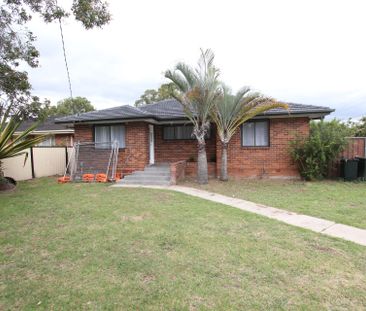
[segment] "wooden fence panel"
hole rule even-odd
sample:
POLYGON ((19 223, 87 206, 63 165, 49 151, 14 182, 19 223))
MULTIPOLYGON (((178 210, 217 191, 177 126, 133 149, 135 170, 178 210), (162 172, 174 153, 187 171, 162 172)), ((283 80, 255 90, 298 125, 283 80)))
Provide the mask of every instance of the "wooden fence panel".
POLYGON ((351 137, 347 139, 349 141, 348 145, 344 151, 342 152, 341 157, 347 158, 362 157, 366 157, 366 138, 362 137, 351 137))
POLYGON ((328 175, 330 176, 328 177, 339 177, 340 175, 340 161, 342 158, 351 159, 357 157, 366 157, 366 138, 362 137, 349 137, 348 140, 348 144, 344 151, 342 152, 336 160, 331 163, 328 175))

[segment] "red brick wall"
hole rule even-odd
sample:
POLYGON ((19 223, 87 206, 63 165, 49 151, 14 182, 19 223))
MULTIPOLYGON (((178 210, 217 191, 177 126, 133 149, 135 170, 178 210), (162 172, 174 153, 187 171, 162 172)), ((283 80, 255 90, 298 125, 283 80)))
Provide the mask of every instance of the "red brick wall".
MULTIPOLYGON (((75 134, 50 134, 53 135, 55 138, 55 146, 72 146, 73 141, 72 139, 74 135, 75 134)), ((37 137, 34 135, 29 135, 30 138, 37 137)))
MULTIPOLYGON (((188 140, 163 140, 163 126, 155 126, 155 158, 156 162, 174 162, 182 160, 189 160, 193 159, 197 160, 197 152, 198 152, 196 139, 188 140)), ((206 140, 207 161, 211 162, 215 161, 216 155, 216 139, 215 130, 213 127, 211 130, 210 138, 206 140)))
MULTIPOLYGON (((129 173, 135 170, 142 170, 147 165, 149 160, 148 145, 148 127, 147 123, 139 122, 133 122, 125 124, 126 132, 126 149, 120 149, 118 165, 118 172, 129 173)), ((92 147, 88 148, 84 146, 85 154, 80 158, 85 160, 86 165, 101 169, 107 165, 106 160, 110 151, 106 150, 97 150, 92 147)), ((93 142, 93 125, 75 125, 75 142, 93 142)))
POLYGON ((185 179, 186 165, 187 162, 184 160, 176 162, 170 164, 170 172, 171 176, 170 179, 170 183, 173 185, 177 184, 177 182, 185 179))
POLYGON ((56 146, 72 146, 73 144, 73 139, 72 139, 74 135, 72 134, 55 134, 55 142, 56 146))
MULTIPOLYGON (((309 132, 309 118, 286 118, 284 119, 270 119, 270 147, 242 147, 240 130, 237 131, 230 142, 228 152, 228 166, 229 176, 234 177, 299 177, 298 171, 296 166, 289 154, 289 141, 293 139, 295 135, 307 136, 309 132)), ((131 172, 135 170, 141 170, 149 163, 148 124, 141 122, 131 123, 126 124, 126 149, 120 150, 119 159, 119 172, 122 168, 125 173, 131 172), (128 160, 126 165, 126 158, 128 154, 128 160)), ((155 126, 155 162, 175 162, 192 158, 197 159, 197 144, 196 140, 162 140, 162 126, 155 126)), ((214 129, 213 129, 206 145, 208 162, 217 159, 217 163, 209 163, 209 174, 212 176, 220 172, 221 158, 221 146, 214 129)), ((75 125, 75 142, 93 142, 93 129, 92 125, 75 125)), ((195 176, 197 163, 195 162, 187 162, 186 171, 186 176, 195 176)), ((87 161, 101 162, 94 148, 89 154, 95 154, 87 161)), ((100 158, 105 159, 105 155, 100 154, 100 158)))
MULTIPOLYGON (((228 169, 229 177, 299 177, 299 173, 295 164, 292 160, 289 154, 289 141, 293 139, 295 135, 307 136, 309 133, 309 118, 288 118, 284 119, 270 119, 269 123, 270 129, 270 147, 241 147, 241 133, 240 129, 236 132, 229 143, 228 154, 228 169)), ((217 174, 220 174, 221 156, 221 145, 219 139, 217 141, 217 174)))
MULTIPOLYGON (((190 177, 196 177, 197 175, 197 162, 187 162, 185 174, 190 177)), ((209 177, 216 177, 216 162, 208 162, 208 173, 209 177)))

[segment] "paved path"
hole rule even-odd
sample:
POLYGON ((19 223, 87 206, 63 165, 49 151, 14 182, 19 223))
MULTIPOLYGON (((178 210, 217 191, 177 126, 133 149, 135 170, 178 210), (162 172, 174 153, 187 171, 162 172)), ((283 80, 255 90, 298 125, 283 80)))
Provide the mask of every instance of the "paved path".
POLYGON ((281 221, 291 225, 311 230, 316 232, 334 237, 341 238, 361 245, 366 246, 366 230, 346 225, 336 223, 332 221, 305 215, 295 213, 280 209, 259 204, 206 191, 183 186, 151 186, 129 185, 119 185, 117 184, 111 187, 143 187, 148 188, 170 190, 179 192, 204 199, 238 208, 242 210, 254 213, 281 221))

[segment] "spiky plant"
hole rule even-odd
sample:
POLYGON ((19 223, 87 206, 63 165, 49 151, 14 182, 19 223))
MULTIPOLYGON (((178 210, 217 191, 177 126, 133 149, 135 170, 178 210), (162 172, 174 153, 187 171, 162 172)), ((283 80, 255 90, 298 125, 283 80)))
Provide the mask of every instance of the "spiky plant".
POLYGON ((211 116, 216 125, 218 135, 222 145, 221 162, 221 170, 220 179, 224 181, 228 181, 227 162, 227 151, 229 142, 236 131, 242 124, 257 115, 274 108, 279 108, 289 109, 286 104, 278 102, 271 98, 262 95, 256 92, 252 92, 249 87, 244 87, 238 91, 236 95, 232 95, 230 89, 225 86, 222 86, 222 95, 212 110, 211 116))
POLYGON ((4 159, 13 157, 21 155, 25 155, 24 163, 27 161, 28 154, 25 150, 39 143, 45 139, 48 135, 39 135, 39 136, 30 138, 29 136, 34 129, 39 125, 36 123, 23 132, 17 136, 14 135, 17 130, 22 122, 19 115, 15 114, 10 116, 11 106, 5 111, 4 115, 0 110, 0 179, 4 178, 4 173, 2 168, 1 161, 4 159))
POLYGON ((193 134, 197 140, 198 144, 198 170, 197 175, 198 183, 203 184, 208 183, 208 175, 205 137, 210 127, 210 117, 212 109, 220 95, 220 91, 218 79, 219 71, 213 64, 214 58, 214 53, 209 49, 205 51, 201 50, 201 56, 198 62, 198 66, 193 68, 184 63, 178 63, 173 70, 169 70, 165 72, 165 77, 172 81, 176 85, 178 90, 173 95, 181 104, 186 115, 193 125, 193 134))

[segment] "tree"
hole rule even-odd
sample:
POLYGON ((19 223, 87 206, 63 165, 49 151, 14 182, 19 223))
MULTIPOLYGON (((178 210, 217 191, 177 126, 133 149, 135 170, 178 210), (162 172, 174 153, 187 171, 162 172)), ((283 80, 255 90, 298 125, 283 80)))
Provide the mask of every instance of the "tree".
POLYGON ((57 1, 49 0, 21 0, 17 1, 9 0, 3 0, 0 5, 0 106, 4 112, 9 107, 13 108, 11 113, 19 115, 30 116, 28 109, 29 103, 31 101, 35 102, 35 98, 31 96, 31 85, 28 79, 27 71, 19 69, 27 65, 32 68, 36 68, 39 64, 39 53, 34 44, 36 37, 26 26, 34 14, 40 15, 46 23, 48 23, 68 17, 72 14, 79 21, 88 29, 95 27, 100 27, 108 23, 111 17, 108 11, 106 2, 102 0, 73 0, 71 9, 67 10, 58 5, 57 1))
POLYGON ((73 98, 67 98, 58 102, 56 107, 54 106, 50 107, 48 115, 62 116, 75 114, 87 112, 96 110, 89 100, 84 97, 77 97, 73 98))
POLYGON ((141 95, 139 99, 135 101, 135 106, 139 106, 145 104, 150 104, 162 100, 174 98, 173 94, 177 91, 177 88, 174 83, 167 83, 161 85, 158 90, 152 89, 148 89, 143 93, 145 94, 141 95))
POLYGON ((212 119, 215 123, 217 128, 217 132, 222 145, 221 162, 221 171, 220 178, 223 182, 228 180, 227 163, 227 153, 228 145, 232 137, 240 125, 259 114, 274 108, 282 108, 286 109, 289 107, 286 104, 280 103, 270 98, 265 97, 258 93, 251 91, 249 87, 243 87, 235 96, 231 94, 231 90, 224 86, 222 88, 222 95, 213 108, 211 113, 212 119))
POLYGON ((194 69, 184 63, 178 63, 175 67, 173 71, 169 70, 165 72, 165 77, 172 81, 176 86, 178 90, 174 96, 181 104, 186 115, 193 125, 193 134, 198 142, 198 183, 203 184, 208 183, 208 175, 205 137, 210 127, 210 116, 212 109, 220 95, 220 91, 218 79, 219 71, 213 64, 214 59, 214 55, 211 50, 201 51, 201 56, 198 62, 198 67, 194 69))
POLYGON ((23 150, 25 150, 39 143, 45 139, 46 135, 38 135, 33 138, 29 138, 29 136, 34 129, 40 124, 36 123, 16 137, 13 136, 17 130, 22 122, 20 118, 20 113, 12 114, 11 116, 12 107, 8 107, 4 114, 1 114, 0 121, 0 183, 4 182, 3 178, 4 174, 2 169, 1 160, 8 158, 17 156, 25 154, 25 162, 29 154, 23 150))
POLYGON ((340 154, 344 150, 348 143, 347 138, 352 130, 345 124, 335 119, 331 121, 312 121, 310 124, 310 135, 306 138, 298 138, 291 142, 290 147, 291 154, 298 166, 301 176, 307 180, 321 179, 328 176, 329 166, 340 154))
POLYGON ((353 126, 354 134, 356 137, 366 137, 366 115, 359 120, 359 122, 353 122, 353 126))

